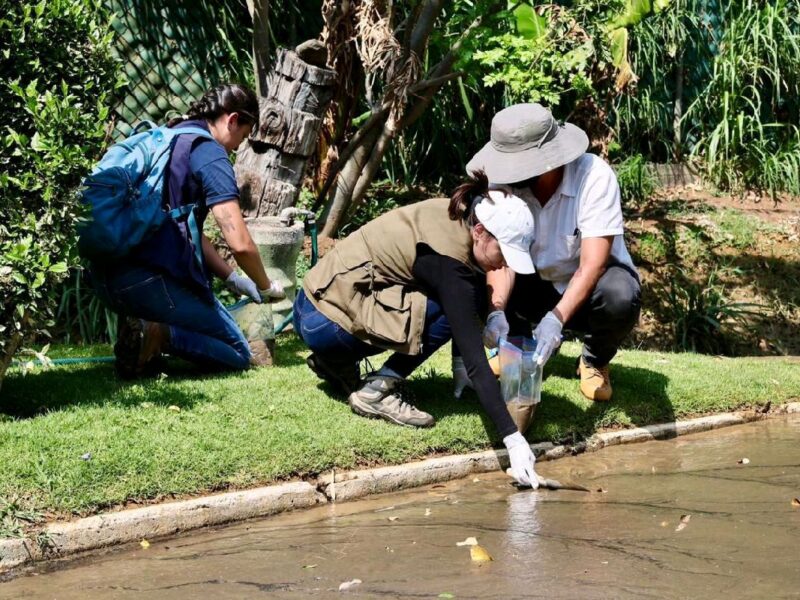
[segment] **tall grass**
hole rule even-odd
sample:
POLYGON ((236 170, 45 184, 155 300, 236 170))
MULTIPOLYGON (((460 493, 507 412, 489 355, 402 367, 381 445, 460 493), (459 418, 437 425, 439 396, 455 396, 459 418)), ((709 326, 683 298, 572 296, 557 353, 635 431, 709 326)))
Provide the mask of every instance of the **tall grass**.
POLYGON ((630 36, 629 59, 638 81, 632 91, 618 98, 614 111, 618 140, 626 155, 643 154, 652 160, 660 162, 680 159, 695 140, 685 135, 683 120, 686 107, 697 99, 711 75, 721 11, 719 0, 673 0, 667 9, 646 18, 631 28, 630 36))
POLYGON ((719 187, 735 191, 751 188, 769 191, 773 196, 780 190, 800 195, 800 4, 795 0, 778 0, 771 2, 756 0, 738 0, 727 3, 723 13, 723 25, 711 77, 703 91, 688 109, 686 118, 694 124, 694 134, 699 138, 692 151, 693 156, 701 159, 708 176, 719 187))
POLYGON ((83 269, 75 269, 72 274, 62 285, 58 310, 56 314, 55 326, 61 340, 68 344, 79 342, 85 344, 116 341, 117 315, 102 304, 87 281, 83 269))

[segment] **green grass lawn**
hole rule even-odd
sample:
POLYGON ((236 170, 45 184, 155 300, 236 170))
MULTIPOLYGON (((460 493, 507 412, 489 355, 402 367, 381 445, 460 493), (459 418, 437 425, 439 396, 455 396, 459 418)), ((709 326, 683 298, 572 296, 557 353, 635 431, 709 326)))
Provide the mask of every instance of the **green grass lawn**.
MULTIPOLYGON (((23 515, 32 511, 48 515, 85 514, 132 499, 159 499, 173 495, 251 486, 298 477, 312 476, 330 469, 401 462, 438 452, 457 453, 497 446, 497 436, 471 392, 459 401, 452 399, 448 348, 439 352, 412 380, 418 406, 436 416, 437 426, 427 430, 404 428, 354 416, 342 398, 336 398, 304 365, 306 352, 291 334, 278 341, 278 367, 227 375, 200 376, 187 365, 176 361, 162 378, 134 383, 118 383, 109 364, 74 365, 36 371, 26 376, 11 370, 0 393, 0 500, 0 536, 4 513, 23 515)), ((800 397, 800 368, 784 360, 724 359, 701 355, 624 351, 613 362, 614 402, 596 405, 582 399, 572 373, 579 346, 569 342, 548 365, 551 375, 544 383, 542 402, 528 437, 533 441, 571 441, 581 439, 599 428, 640 425, 766 403, 777 404, 800 397)), ((108 353, 109 348, 83 348, 85 355, 108 353)), ((51 354, 75 356, 75 352, 56 349, 51 354)))

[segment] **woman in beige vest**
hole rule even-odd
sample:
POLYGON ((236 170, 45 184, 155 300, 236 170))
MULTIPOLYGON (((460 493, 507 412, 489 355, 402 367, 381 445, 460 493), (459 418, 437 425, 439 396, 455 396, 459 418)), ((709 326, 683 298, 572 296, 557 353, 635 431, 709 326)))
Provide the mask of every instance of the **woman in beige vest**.
POLYGON ((515 196, 489 190, 485 175, 481 174, 459 187, 450 200, 441 197, 396 209, 372 221, 339 243, 307 274, 294 305, 294 328, 313 352, 306 363, 321 378, 349 395, 350 408, 359 415, 381 418, 397 424, 425 427, 433 425, 433 417, 404 401, 400 384, 422 363, 451 338, 460 351, 463 363, 481 402, 508 448, 515 477, 522 483, 535 486, 534 457, 527 442, 512 421, 502 399, 498 383, 489 366, 481 340, 481 315, 485 313, 485 283, 480 274, 506 266, 519 274, 534 272, 529 250, 533 235, 533 218, 525 203, 515 196), (387 350, 395 351, 380 369, 360 381, 358 364, 361 359, 387 350))

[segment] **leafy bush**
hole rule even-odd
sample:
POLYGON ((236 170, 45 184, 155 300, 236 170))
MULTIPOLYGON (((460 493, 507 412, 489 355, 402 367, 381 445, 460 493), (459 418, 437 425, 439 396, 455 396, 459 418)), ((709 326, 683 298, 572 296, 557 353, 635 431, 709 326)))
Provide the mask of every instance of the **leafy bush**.
POLYGON ((81 209, 76 190, 104 146, 109 97, 118 84, 117 67, 109 52, 111 38, 100 0, 0 0, 0 103, 3 107, 5 128, 0 133, 3 150, 0 159, 0 298, 0 378, 25 336, 47 331, 54 308, 54 288, 76 261, 74 227, 81 209))
POLYGON ((567 119, 584 128, 593 142, 603 150, 611 134, 604 119, 608 102, 617 92, 614 85, 611 45, 604 28, 611 14, 609 9, 591 0, 580 0, 568 8, 554 4, 534 7, 522 4, 515 9, 509 31, 502 31, 486 37, 481 48, 473 56, 484 69, 483 84, 488 87, 502 86, 505 103, 538 102, 551 108, 557 117, 567 119))

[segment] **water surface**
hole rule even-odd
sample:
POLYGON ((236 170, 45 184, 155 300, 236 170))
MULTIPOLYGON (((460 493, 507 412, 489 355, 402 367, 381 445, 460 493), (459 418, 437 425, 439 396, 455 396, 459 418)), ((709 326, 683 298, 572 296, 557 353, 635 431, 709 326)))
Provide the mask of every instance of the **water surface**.
POLYGON ((579 482, 596 491, 589 493, 516 491, 503 474, 492 474, 358 502, 328 506, 152 543, 148 549, 135 546, 35 569, 0 586, 0 598, 97 599, 294 598, 534 598, 800 598, 800 509, 791 505, 792 498, 800 496, 800 418, 789 418, 725 429, 667 441, 626 446, 538 465, 541 475, 579 482), (469 547, 456 545, 471 535, 495 560, 481 564, 471 562, 469 547), (363 583, 342 593, 338 589, 341 583, 357 578, 363 583))

